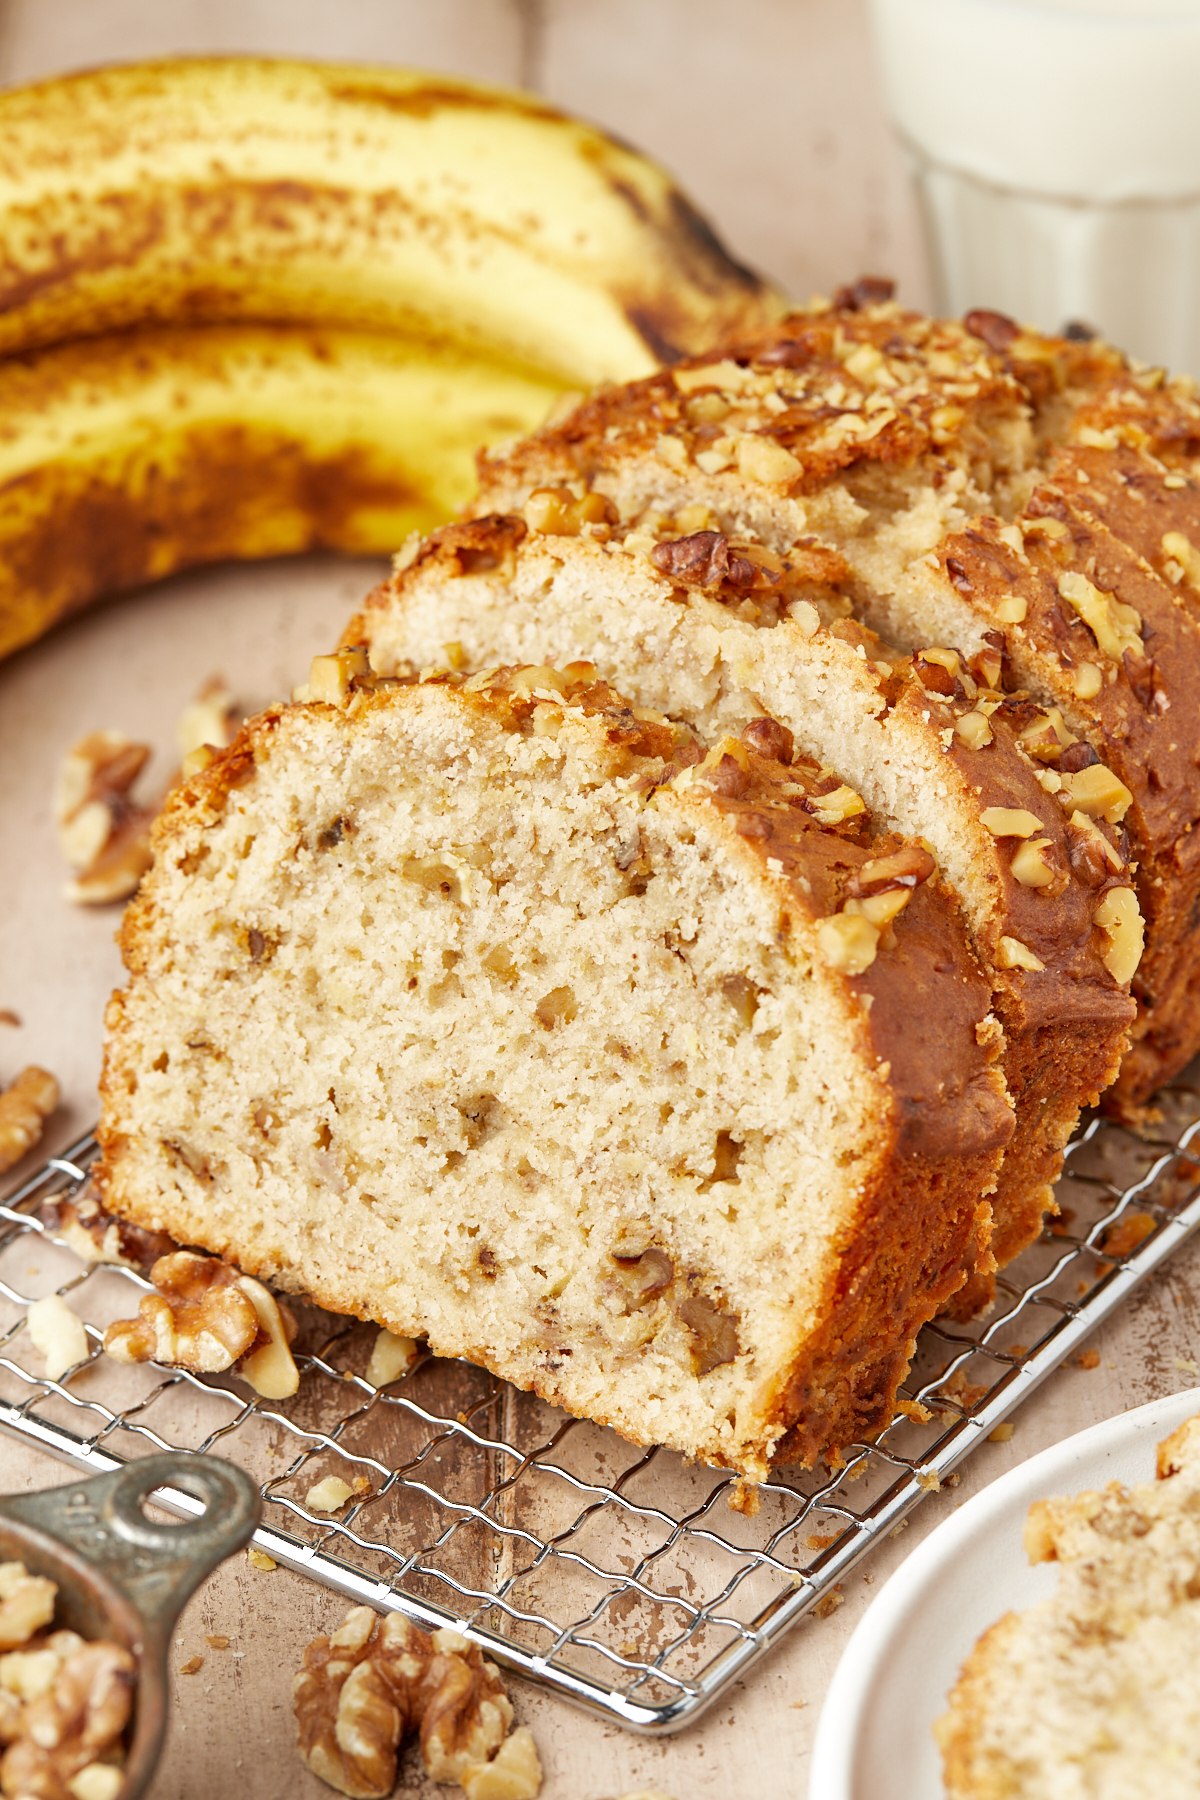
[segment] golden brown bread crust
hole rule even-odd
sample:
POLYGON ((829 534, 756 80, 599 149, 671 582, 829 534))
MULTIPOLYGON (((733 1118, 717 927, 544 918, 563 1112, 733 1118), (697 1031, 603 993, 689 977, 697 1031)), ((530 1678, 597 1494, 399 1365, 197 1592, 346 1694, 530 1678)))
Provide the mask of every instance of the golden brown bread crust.
MULTIPOLYGON (((755 434, 789 451, 799 466, 778 484, 790 495, 812 494, 849 469, 903 467, 953 446, 970 468, 990 466, 995 447, 990 439, 995 428, 1020 415, 1027 394, 1008 369, 961 326, 885 305, 868 308, 792 314, 769 332, 726 346, 723 361, 762 370, 786 368, 803 391, 791 405, 757 420, 755 434), (868 357, 895 346, 906 362, 902 399, 875 412, 861 429, 847 430, 843 412, 830 395, 854 386, 853 370, 847 373, 847 345, 868 357)), ((480 489, 476 510, 507 510, 533 486, 543 485, 552 461, 592 486, 603 485, 602 473, 639 454, 653 454, 661 435, 673 437, 693 458, 723 436, 723 422, 691 418, 676 375, 714 364, 712 354, 690 359, 641 381, 599 390, 564 419, 497 454, 479 453, 480 489)))
MULTIPOLYGON (((1155 599, 1144 591, 1169 560, 1162 539, 1173 532, 1200 544, 1196 458, 1200 450, 1200 405, 1192 384, 1137 370, 1108 345, 1039 336, 991 312, 970 313, 962 326, 932 322, 849 290, 833 309, 786 319, 774 332, 731 348, 721 403, 738 400, 738 369, 749 393, 754 377, 784 366, 803 388, 800 399, 771 411, 760 393, 748 413, 731 413, 738 427, 789 451, 797 466, 777 470, 768 493, 733 463, 709 470, 704 448, 730 429, 729 418, 699 416, 711 390, 679 385, 677 371, 601 395, 505 456, 481 457, 481 505, 512 507, 535 485, 573 476, 618 498, 674 508, 688 490, 735 524, 738 535, 757 535, 778 551, 796 539, 804 501, 841 483, 857 503, 884 500, 917 471, 936 488, 964 474, 981 515, 964 531, 947 532, 936 552, 947 577, 1005 649, 1005 685, 1071 705, 1071 724, 1132 787, 1152 732, 1157 763, 1174 754, 1176 769, 1155 768, 1160 823, 1135 833, 1134 853, 1150 939, 1138 983, 1140 1019, 1111 1107, 1134 1111, 1200 1047, 1195 938, 1187 922, 1194 877, 1193 814, 1186 801, 1200 741, 1196 701, 1200 673, 1191 629, 1162 611, 1165 593, 1200 626, 1200 575, 1166 574, 1155 599), (1057 510, 1070 516, 1078 556, 1061 564, 1084 573, 1098 555, 1104 574, 1141 593, 1157 645, 1118 676, 1144 713, 1153 703, 1155 667, 1169 668, 1177 702, 1169 720, 1134 718, 1140 745, 1121 747, 1130 709, 1108 688, 1094 701, 1076 696, 1056 656, 1066 647, 1069 667, 1105 661, 1088 626, 1071 614, 1069 639, 1034 643, 1036 619, 1028 629, 997 609, 1026 592, 1019 580, 1020 553, 1004 540, 1057 510), (899 381, 863 399, 858 379, 875 353, 888 356, 899 381), (998 566, 993 578, 972 585, 983 537, 998 566), (1162 817, 1168 788, 1176 801, 1172 818, 1162 817)), ((839 585, 860 615, 876 603, 861 572, 839 585)))
MULTIPOLYGON (((808 1459, 886 1424, 918 1329, 954 1292, 985 1252, 990 1211, 985 1197, 1013 1121, 985 1024, 990 997, 968 948, 955 901, 936 880, 919 881, 893 923, 894 939, 861 975, 841 977, 854 1002, 861 1058, 879 1092, 877 1142, 852 1216, 847 1217, 827 1276, 822 1329, 803 1343, 770 1402, 772 1428, 795 1427, 786 1453, 808 1459)), ((873 833, 861 819, 823 826, 812 808, 836 783, 807 761, 786 765, 752 748, 694 770, 696 754, 672 727, 636 717, 603 682, 575 689, 574 699, 631 758, 658 757, 670 772, 693 766, 692 783, 659 787, 649 805, 718 823, 731 863, 776 898, 783 940, 838 912, 866 867, 903 849, 898 839, 873 833)), ((129 1083, 139 1070, 127 1051, 127 996, 117 994, 110 1010, 98 1189, 113 1212, 235 1259, 245 1270, 302 1290, 333 1310, 370 1315, 396 1330, 411 1330, 411 1318, 388 1315, 369 1300, 349 1268, 334 1279, 317 1280, 302 1259, 292 1268, 270 1262, 183 1190, 152 1198, 138 1180, 139 1147, 128 1121, 129 1083)), ((276 707, 251 722, 210 766, 175 789, 155 830, 158 869, 194 856, 232 798, 250 788, 299 709, 276 707)), ((153 873, 126 915, 121 941, 133 988, 149 978, 154 953, 168 931, 153 873)), ((531 696, 492 691, 464 691, 445 677, 457 703, 524 729, 536 708, 531 696)), ((480 1344, 470 1352, 501 1374, 524 1379, 548 1400, 570 1402, 551 1363, 524 1377, 480 1344)), ((383 682, 353 697, 350 731, 374 710, 402 704, 408 683, 383 682)), ((593 1416, 611 1423, 600 1399, 593 1416)))
MULTIPOLYGON (((1197 702, 1200 691, 1200 613, 1184 591, 1169 584, 1146 555, 1156 528, 1175 516, 1185 528, 1197 511, 1193 489, 1164 490, 1155 472, 1133 452, 1071 446, 1057 458, 1052 481, 1036 489, 1022 518, 1032 526, 1047 520, 1056 531, 1028 530, 1023 555, 1001 539, 996 521, 984 520, 946 542, 940 555, 958 593, 991 620, 999 604, 1017 597, 1027 602, 1026 618, 1006 631, 1014 678, 1052 693, 1069 724, 1115 772, 1134 796, 1123 822, 1139 872, 1138 894, 1147 929, 1147 947, 1133 985, 1140 1006, 1131 1049, 1107 1105, 1135 1109, 1194 1054, 1199 1028, 1195 999, 1200 980, 1200 941, 1194 915, 1197 865, 1200 861, 1197 702), (1142 648, 1126 648, 1119 659, 1103 654, 1091 629, 1061 595, 1062 576, 1080 575, 1138 615, 1142 648), (1085 663, 1102 671, 1100 692, 1083 700, 1076 691, 1078 672, 1085 663), (1146 490, 1155 494, 1151 526, 1146 490), (1176 494, 1190 497, 1176 514, 1176 494)), ((1165 562, 1160 530, 1157 561, 1165 562)))

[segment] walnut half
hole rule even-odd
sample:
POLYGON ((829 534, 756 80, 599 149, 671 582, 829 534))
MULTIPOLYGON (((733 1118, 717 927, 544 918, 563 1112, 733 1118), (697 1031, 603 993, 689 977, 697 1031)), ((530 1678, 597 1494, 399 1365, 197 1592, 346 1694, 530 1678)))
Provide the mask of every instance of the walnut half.
POLYGON ((529 1732, 508 1734, 513 1714, 497 1669, 460 1635, 448 1629, 429 1635, 395 1613, 381 1619, 365 1606, 350 1611, 339 1630, 308 1645, 292 1688, 300 1754, 309 1769, 329 1785, 357 1800, 384 1800, 395 1784, 398 1749, 407 1733, 418 1730, 426 1771, 435 1782, 459 1781, 471 1800, 534 1800, 541 1783, 541 1767, 529 1732))
POLYGON ((180 1249, 156 1260, 149 1273, 157 1293, 143 1296, 137 1318, 114 1321, 106 1330, 103 1348, 116 1361, 127 1363, 154 1362, 205 1373, 222 1373, 238 1364, 241 1375, 265 1398, 283 1398, 297 1391, 298 1374, 288 1346, 296 1328, 290 1314, 263 1285, 220 1260, 180 1249))

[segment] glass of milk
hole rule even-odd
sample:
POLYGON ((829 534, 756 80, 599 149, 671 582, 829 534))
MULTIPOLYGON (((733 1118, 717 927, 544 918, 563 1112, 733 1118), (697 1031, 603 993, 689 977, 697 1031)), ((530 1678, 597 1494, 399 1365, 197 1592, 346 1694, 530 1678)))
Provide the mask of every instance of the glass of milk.
POLYGON ((892 114, 910 161, 928 237, 937 308, 954 315, 985 306, 1052 332, 1081 321, 1138 357, 1200 376, 1200 0, 870 0, 892 114))

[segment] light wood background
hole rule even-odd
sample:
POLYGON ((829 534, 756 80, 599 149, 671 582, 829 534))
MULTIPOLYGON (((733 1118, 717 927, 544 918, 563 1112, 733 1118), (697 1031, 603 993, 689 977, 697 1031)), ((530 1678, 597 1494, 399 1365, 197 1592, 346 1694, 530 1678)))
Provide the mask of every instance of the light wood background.
MULTIPOLYGON (((864 271, 897 274, 906 299, 925 300, 920 241, 880 101, 861 0, 321 0, 9 0, 0 6, 0 81, 21 81, 108 59, 185 51, 241 50, 408 62, 535 88, 658 155, 713 218, 732 249, 802 298, 864 271)), ((223 669, 253 705, 288 691, 314 652, 328 648, 376 571, 313 558, 302 563, 196 574, 98 610, 0 667, 0 1005, 18 1010, 23 1028, 0 1033, 0 1081, 34 1059, 57 1071, 67 1094, 48 1148, 61 1147, 94 1117, 102 1006, 119 973, 111 912, 81 912, 66 905, 47 803, 55 768, 66 746, 85 731, 113 725, 158 746, 157 775, 168 772, 176 716, 204 676, 223 669)), ((1019 1414, 1011 1442, 982 1445, 957 1488, 929 1498, 902 1537, 883 1546, 831 1618, 803 1625, 697 1728, 652 1744, 594 1722, 516 1682, 517 1717, 533 1726, 546 1768, 545 1800, 594 1800, 650 1785, 680 1800, 793 1800, 804 1793, 815 1719, 839 1654, 879 1583, 943 1516, 1016 1462, 1092 1422, 1194 1382, 1185 1364, 1200 1345, 1200 1252, 1187 1252, 1097 1337, 1098 1368, 1061 1370, 1019 1414)), ((339 1621, 344 1604, 296 1575, 255 1573, 240 1557, 220 1571, 189 1605, 175 1637, 173 1668, 203 1653, 199 1674, 176 1675, 171 1734, 153 1800, 215 1800, 235 1792, 257 1800, 313 1800, 329 1792, 301 1769, 293 1749, 289 1681, 308 1639, 339 1621), (205 1633, 228 1634, 230 1651, 210 1652, 205 1633)), ((61 1465, 7 1438, 0 1439, 0 1488, 14 1491, 69 1479, 61 1465)), ((410 1755, 400 1791, 434 1796, 410 1755)))

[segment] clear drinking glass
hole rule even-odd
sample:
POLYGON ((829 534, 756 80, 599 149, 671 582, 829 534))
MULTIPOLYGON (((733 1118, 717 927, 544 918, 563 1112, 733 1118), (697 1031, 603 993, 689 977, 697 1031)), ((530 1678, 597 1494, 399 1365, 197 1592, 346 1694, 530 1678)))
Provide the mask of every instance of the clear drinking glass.
POLYGON ((1136 356, 1200 375, 1200 0, 870 0, 893 119, 907 152, 926 227, 937 308, 952 314, 986 306, 1051 331, 1071 321, 1084 321, 1136 356))

